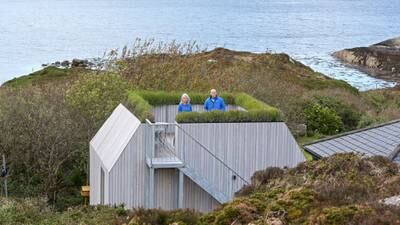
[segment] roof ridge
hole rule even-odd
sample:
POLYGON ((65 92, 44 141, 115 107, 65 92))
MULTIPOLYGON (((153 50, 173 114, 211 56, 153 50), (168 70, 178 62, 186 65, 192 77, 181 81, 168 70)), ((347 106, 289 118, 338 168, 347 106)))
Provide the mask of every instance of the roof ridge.
POLYGON ((335 135, 324 138, 317 140, 304 144, 303 145, 304 147, 310 145, 326 141, 345 136, 352 134, 358 133, 369 130, 385 126, 400 122, 400 119, 395 119, 397 120, 394 120, 379 124, 370 126, 360 129, 350 131, 335 135))

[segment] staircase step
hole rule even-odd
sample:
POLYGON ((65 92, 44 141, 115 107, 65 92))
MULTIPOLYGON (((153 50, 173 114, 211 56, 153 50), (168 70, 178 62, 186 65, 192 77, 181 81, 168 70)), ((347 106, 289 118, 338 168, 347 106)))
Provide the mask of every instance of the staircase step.
POLYGON ((172 157, 168 157, 150 158, 146 158, 146 162, 149 167, 154 168, 179 168, 184 166, 184 164, 179 158, 171 156, 172 157))
POLYGON ((208 193, 220 203, 222 204, 227 202, 231 199, 225 195, 225 194, 221 192, 215 187, 207 179, 203 177, 193 169, 188 167, 183 167, 179 168, 184 174, 197 184, 204 190, 208 193))

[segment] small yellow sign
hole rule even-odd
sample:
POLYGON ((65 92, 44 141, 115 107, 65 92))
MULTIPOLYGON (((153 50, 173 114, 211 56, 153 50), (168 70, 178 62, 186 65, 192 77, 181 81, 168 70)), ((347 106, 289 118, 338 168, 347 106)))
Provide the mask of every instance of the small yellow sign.
POLYGON ((81 189, 81 196, 84 197, 89 197, 90 195, 90 186, 82 186, 81 189))

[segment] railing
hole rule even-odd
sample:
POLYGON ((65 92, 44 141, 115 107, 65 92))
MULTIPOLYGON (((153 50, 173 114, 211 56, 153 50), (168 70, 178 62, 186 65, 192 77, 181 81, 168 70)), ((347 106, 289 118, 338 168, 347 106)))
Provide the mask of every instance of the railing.
POLYGON ((152 156, 154 158, 169 157, 173 156, 179 159, 182 159, 182 157, 178 155, 177 151, 175 147, 175 124, 169 123, 151 123, 150 121, 146 120, 148 126, 148 130, 150 130, 149 134, 147 134, 150 138, 152 140, 146 143, 150 143, 152 153, 147 155, 148 157, 152 156))
POLYGON ((178 124, 176 123, 153 123, 146 121, 150 129, 153 133, 152 137, 154 141, 153 154, 149 154, 154 157, 171 156, 177 157, 184 163, 186 167, 193 169, 200 175, 216 185, 216 188, 228 196, 232 196, 237 191, 244 185, 249 185, 248 181, 230 166, 215 152, 209 149, 178 124))
POLYGON ((178 123, 175 123, 175 126, 183 133, 188 137, 195 142, 205 151, 218 161, 225 167, 229 170, 238 178, 248 185, 249 184, 241 175, 228 165, 214 153, 205 146, 195 138, 189 133, 180 126, 179 125, 178 123))

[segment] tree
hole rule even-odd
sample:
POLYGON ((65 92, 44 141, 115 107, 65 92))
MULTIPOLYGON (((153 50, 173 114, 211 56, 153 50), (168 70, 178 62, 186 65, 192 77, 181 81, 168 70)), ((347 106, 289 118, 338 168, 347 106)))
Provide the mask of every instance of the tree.
POLYGON ((66 97, 68 104, 81 113, 84 118, 88 133, 88 138, 91 139, 95 132, 99 129, 101 125, 112 112, 117 105, 126 101, 128 94, 128 85, 123 79, 116 75, 110 74, 102 74, 100 75, 88 75, 81 79, 76 81, 68 91, 66 97))
POLYGON ((70 107, 64 101, 63 87, 43 87, 37 88, 29 87, 31 88, 17 89, 1 90, 0 99, 0 130, 2 131, 0 135, 0 149, 6 153, 9 163, 9 174, 11 185, 10 192, 19 195, 40 195, 45 194, 51 202, 56 194, 68 188, 67 182, 68 176, 74 168, 82 170, 82 165, 86 159, 82 157, 87 151, 87 144, 79 115, 70 107))

